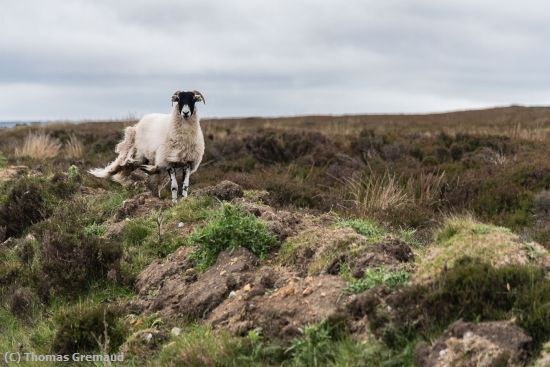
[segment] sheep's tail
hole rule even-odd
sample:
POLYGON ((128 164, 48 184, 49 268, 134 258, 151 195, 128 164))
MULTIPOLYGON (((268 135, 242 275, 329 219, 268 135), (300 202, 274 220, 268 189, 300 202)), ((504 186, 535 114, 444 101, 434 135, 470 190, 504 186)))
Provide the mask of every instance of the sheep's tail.
POLYGON ((87 171, 94 176, 100 178, 107 178, 118 174, 126 164, 134 161, 133 157, 136 151, 135 144, 135 136, 136 132, 134 127, 126 127, 123 140, 116 146, 115 151, 118 155, 118 157, 104 168, 97 168, 87 171))

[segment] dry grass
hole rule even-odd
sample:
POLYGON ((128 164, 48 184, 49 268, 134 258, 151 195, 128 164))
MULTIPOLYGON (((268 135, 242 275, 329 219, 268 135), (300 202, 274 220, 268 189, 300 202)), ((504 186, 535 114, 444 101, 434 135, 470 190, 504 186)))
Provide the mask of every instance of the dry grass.
POLYGON ((20 157, 29 157, 40 160, 56 157, 61 149, 61 144, 58 139, 53 138, 49 135, 43 132, 37 132, 33 133, 29 133, 26 137, 22 146, 15 149, 15 156, 20 157))
POLYGON ((364 174, 358 179, 350 179, 346 180, 347 191, 358 212, 363 216, 367 216, 374 213, 391 209, 398 209, 410 203, 412 199, 409 193, 400 185, 399 180, 395 175, 386 171, 382 176, 371 171, 369 174, 364 174))
POLYGON ((79 139, 73 134, 72 134, 67 142, 64 147, 64 153, 67 158, 74 159, 78 159, 82 157, 84 152, 84 148, 83 145, 79 139))
POLYGON ((345 181, 345 190, 353 203, 358 213, 363 216, 368 216, 380 212, 392 209, 399 209, 411 204, 429 206, 438 204, 441 200, 441 193, 445 180, 445 172, 437 173, 421 173, 417 176, 410 177, 404 184, 401 181, 394 173, 386 172, 381 175, 371 171, 365 173, 358 179, 349 179, 345 181))
POLYGON ((407 181, 406 189, 410 196, 414 198, 415 202, 418 204, 431 206, 440 202, 441 198, 441 191, 445 182, 445 172, 437 173, 431 173, 433 172, 426 173, 422 172, 417 177, 410 177, 407 181))

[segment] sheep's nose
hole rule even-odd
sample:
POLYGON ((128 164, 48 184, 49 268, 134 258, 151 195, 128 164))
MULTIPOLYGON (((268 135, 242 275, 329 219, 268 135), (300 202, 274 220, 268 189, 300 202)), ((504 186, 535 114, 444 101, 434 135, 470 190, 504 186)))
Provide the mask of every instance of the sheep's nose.
POLYGON ((189 115, 189 112, 183 112, 185 118, 186 116, 186 119, 189 115))

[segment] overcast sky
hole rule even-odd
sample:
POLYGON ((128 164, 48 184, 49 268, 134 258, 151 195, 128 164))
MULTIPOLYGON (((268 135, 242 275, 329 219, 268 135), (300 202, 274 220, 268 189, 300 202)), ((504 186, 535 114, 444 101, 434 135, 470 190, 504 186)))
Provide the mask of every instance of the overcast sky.
POLYGON ((429 112, 512 104, 550 104, 550 1, 442 0, 275 0, 271 1, 249 0, 159 0, 155 1, 125 0, 0 0, 0 120, 95 119, 138 117, 147 112, 168 112, 170 97, 176 89, 202 91, 208 103, 199 110, 203 117, 228 116, 273 116, 303 114, 342 114, 396 112, 429 112))

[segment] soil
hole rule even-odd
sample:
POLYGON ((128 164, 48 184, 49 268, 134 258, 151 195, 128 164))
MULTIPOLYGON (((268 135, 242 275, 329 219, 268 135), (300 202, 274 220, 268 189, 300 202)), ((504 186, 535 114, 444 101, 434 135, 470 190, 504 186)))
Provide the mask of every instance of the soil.
POLYGON ((342 293, 342 289, 347 285, 339 276, 324 275, 317 277, 300 278, 281 268, 274 268, 264 267, 258 271, 254 279, 233 294, 214 310, 208 319, 209 323, 215 328, 223 329, 238 335, 245 335, 247 331, 261 327, 263 335, 286 340, 301 334, 300 327, 334 317, 341 313, 348 297, 342 293))

